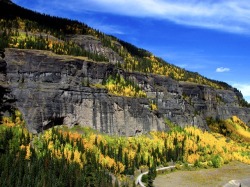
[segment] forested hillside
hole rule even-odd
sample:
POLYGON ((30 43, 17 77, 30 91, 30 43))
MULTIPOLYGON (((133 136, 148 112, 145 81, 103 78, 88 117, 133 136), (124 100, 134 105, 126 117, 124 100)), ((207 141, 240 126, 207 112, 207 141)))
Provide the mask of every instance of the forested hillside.
POLYGON ((58 54, 72 55, 79 56, 84 56, 95 61, 110 61, 105 54, 99 54, 94 51, 86 50, 79 44, 68 39, 68 35, 90 35, 99 40, 103 46, 111 49, 122 57, 122 61, 117 62, 117 66, 121 67, 127 71, 136 71, 146 73, 152 73, 167 76, 179 81, 196 82, 194 83, 209 85, 216 88, 225 89, 232 89, 231 86, 223 82, 208 79, 198 74, 199 73, 190 72, 166 62, 162 59, 155 56, 150 52, 118 39, 112 36, 106 35, 99 31, 89 27, 83 23, 63 18, 55 17, 31 11, 9 2, 0 1, 0 31, 0 41, 2 47, 12 47, 24 49, 35 49, 50 50, 58 54))
POLYGON ((169 63, 147 51, 112 36, 107 35, 84 24, 77 21, 41 14, 21 7, 7 0, 0 0, 0 50, 5 49, 6 59, 0 59, 0 75, 1 81, 0 92, 0 186, 116 186, 135 186, 135 177, 141 172, 151 170, 145 185, 151 186, 156 174, 156 168, 175 164, 179 170, 181 165, 193 164, 195 168, 216 168, 235 160, 250 164, 250 146, 249 113, 249 105, 238 90, 223 82, 211 80, 196 73, 185 70, 169 63), (242 120, 235 116, 241 115, 242 120))
POLYGON ((50 129, 38 135, 32 135, 26 130, 25 125, 20 112, 16 111, 14 116, 10 118, 5 117, 0 127, 0 186, 112 186, 132 186, 134 181, 131 177, 139 171, 149 169, 154 170, 158 167, 165 166, 173 162, 179 165, 183 163, 192 163, 196 167, 206 168, 213 167, 217 168, 226 163, 236 160, 250 164, 249 148, 250 132, 246 125, 236 117, 226 120, 225 123, 229 123, 233 126, 242 126, 247 129, 243 130, 240 129, 237 137, 242 141, 235 141, 226 137, 219 133, 203 132, 199 129, 192 127, 181 128, 168 123, 171 129, 169 132, 151 132, 147 134, 134 137, 126 137, 110 136, 96 132, 88 128, 82 128, 78 126, 71 129, 64 126, 50 129))

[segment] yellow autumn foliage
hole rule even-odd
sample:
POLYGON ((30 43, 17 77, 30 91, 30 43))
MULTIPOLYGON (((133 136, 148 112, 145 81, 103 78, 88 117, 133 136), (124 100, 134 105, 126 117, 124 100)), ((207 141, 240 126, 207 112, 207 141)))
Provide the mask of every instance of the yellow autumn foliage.
POLYGON ((106 82, 105 85, 109 93, 113 95, 129 97, 146 97, 146 92, 145 92, 137 85, 131 81, 127 80, 126 80, 122 77, 124 76, 118 75, 114 76, 109 76, 109 77, 106 82))
POLYGON ((30 160, 30 158, 32 154, 30 150, 30 143, 27 147, 26 145, 26 154, 25 158, 26 160, 30 160))
MULTIPOLYGON (((168 132, 161 132, 153 131, 149 133, 134 137, 125 137, 111 136, 98 133, 88 128, 81 129, 82 134, 75 132, 65 127, 57 127, 56 130, 51 129, 47 130, 38 138, 34 138, 32 145, 37 146, 39 142, 43 148, 46 144, 46 148, 53 157, 60 159, 64 158, 70 163, 72 162, 77 163, 83 168, 87 162, 89 155, 86 153, 92 153, 95 157, 96 161, 101 165, 101 167, 110 171, 119 176, 122 176, 125 171, 135 163, 139 164, 139 168, 155 162, 159 165, 166 164, 166 160, 170 161, 172 159, 178 160, 189 163, 204 163, 208 166, 214 165, 215 168, 223 164, 235 160, 250 164, 250 144, 247 142, 241 143, 231 140, 219 133, 213 133, 190 126, 183 128, 177 126, 168 132)), ((21 144, 20 148, 26 151, 25 159, 29 160, 31 157, 31 144, 21 144)), ((7 128, 15 128, 8 125, 11 121, 11 120, 7 118, 3 120, 4 125, 3 126, 7 128)), ((240 123, 239 119, 232 116, 231 123, 240 123)), ((238 125, 243 129, 242 125, 238 125)), ((36 151, 37 147, 33 147, 36 151)))
POLYGON ((20 147, 20 149, 27 151, 26 152, 25 158, 26 160, 30 160, 30 158, 32 155, 31 151, 30 150, 30 144, 26 146, 22 144, 20 147))
POLYGON ((250 131, 248 126, 241 120, 236 116, 232 116, 230 119, 224 120, 217 122, 216 121, 208 125, 214 132, 218 132, 222 131, 223 134, 230 137, 232 139, 239 142, 245 142, 243 141, 250 142, 250 131))
POLYGON ((150 105, 150 109, 153 111, 158 110, 158 108, 156 104, 152 103, 150 105))

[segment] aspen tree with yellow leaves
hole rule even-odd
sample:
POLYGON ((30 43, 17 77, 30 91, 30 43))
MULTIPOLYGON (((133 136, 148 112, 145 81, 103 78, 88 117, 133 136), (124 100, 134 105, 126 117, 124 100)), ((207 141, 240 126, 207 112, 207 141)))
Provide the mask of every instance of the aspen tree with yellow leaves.
POLYGON ((109 175, 104 175, 105 171, 112 173, 122 182, 127 180, 126 175, 133 175, 135 171, 144 168, 152 167, 150 163, 154 163, 156 167, 167 165, 171 162, 193 163, 196 167, 219 167, 224 164, 235 160, 250 164, 250 145, 246 140, 248 129, 242 121, 236 116, 224 121, 236 129, 238 138, 229 140, 222 134, 215 132, 202 131, 202 130, 192 126, 188 126, 184 128, 173 126, 169 132, 151 132, 147 134, 134 137, 123 137, 111 136, 99 133, 89 128, 80 127, 75 131, 63 126, 46 130, 43 134, 33 137, 32 142, 29 138, 28 132, 23 125, 22 117, 18 113, 14 120, 8 118, 4 118, 0 127, 0 133, 3 135, 0 138, 0 150, 4 149, 9 150, 8 154, 20 155, 20 160, 22 157, 25 163, 34 164, 39 163, 41 159, 46 161, 44 167, 46 170, 51 166, 51 162, 60 162, 61 167, 73 167, 82 174, 76 176, 80 179, 81 175, 89 183, 93 183, 97 182, 93 178, 97 174, 107 179, 109 175), (92 174, 88 176, 86 172, 92 174))
POLYGON ((129 97, 146 97, 146 92, 145 92, 137 85, 133 81, 127 80, 124 79, 122 75, 116 74, 118 75, 112 76, 112 75, 108 77, 105 83, 105 85, 109 93, 115 95, 129 97))

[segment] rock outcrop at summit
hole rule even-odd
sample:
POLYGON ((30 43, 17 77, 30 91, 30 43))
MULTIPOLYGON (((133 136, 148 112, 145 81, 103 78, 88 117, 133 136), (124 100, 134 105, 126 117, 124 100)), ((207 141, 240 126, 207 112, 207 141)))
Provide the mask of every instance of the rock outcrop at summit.
POLYGON ((71 126, 75 125, 88 126, 105 133, 129 136, 133 136, 138 132, 147 132, 153 130, 167 130, 168 126, 164 121, 169 120, 181 126, 190 125, 194 125, 206 129, 206 117, 211 117, 223 119, 236 115, 246 122, 250 122, 250 109, 239 107, 237 93, 233 90, 217 90, 208 86, 176 81, 170 78, 156 75, 126 72, 109 63, 99 63, 88 61, 75 57, 56 55, 48 51, 7 49, 5 59, 7 63, 6 77, 8 85, 15 100, 15 106, 21 111, 26 122, 29 130, 34 133, 40 132, 44 129, 57 125, 64 124, 71 126), (98 88, 97 85, 102 83, 109 75, 115 73, 119 73, 125 77, 132 79, 147 93, 147 98, 138 98, 120 97, 109 94, 105 88, 98 88), (158 109, 153 111, 149 108, 152 101, 157 104, 158 109))
MULTIPOLYGON (((124 62, 123 58, 116 53, 116 52, 109 48, 104 46, 101 41, 93 36, 89 35, 68 35, 67 38, 67 40, 69 40, 77 44, 81 47, 87 51, 91 52, 95 54, 102 55, 109 59, 109 62, 114 63, 122 63, 124 62)), ((115 45, 119 48, 121 48, 121 44, 118 42, 116 42, 115 45)))

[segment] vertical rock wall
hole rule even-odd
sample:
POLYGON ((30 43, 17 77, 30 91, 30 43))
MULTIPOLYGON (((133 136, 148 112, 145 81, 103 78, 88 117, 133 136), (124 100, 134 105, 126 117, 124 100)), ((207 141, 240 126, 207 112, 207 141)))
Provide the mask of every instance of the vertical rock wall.
POLYGON ((250 119, 250 108, 239 108, 237 97, 233 90, 216 90, 208 86, 185 83, 178 82, 166 77, 154 75, 146 75, 138 73, 130 73, 121 71, 111 64, 107 63, 96 63, 67 56, 60 56, 46 51, 28 50, 9 49, 6 51, 7 71, 7 80, 4 82, 9 84, 10 89, 16 100, 15 104, 22 113, 27 123, 29 130, 35 133, 59 124, 88 126, 105 133, 129 136, 133 136, 138 132, 147 132, 153 130, 168 130, 168 126, 163 122, 167 119, 180 126, 193 125, 207 129, 205 119, 210 116, 223 119, 236 115, 248 122, 250 119), (97 88, 95 84, 101 84, 109 74, 119 73, 126 77, 132 79, 146 91, 148 98, 136 98, 120 97, 109 95, 106 89, 97 88), (155 102, 159 108, 155 111, 150 111, 150 102, 155 102))

